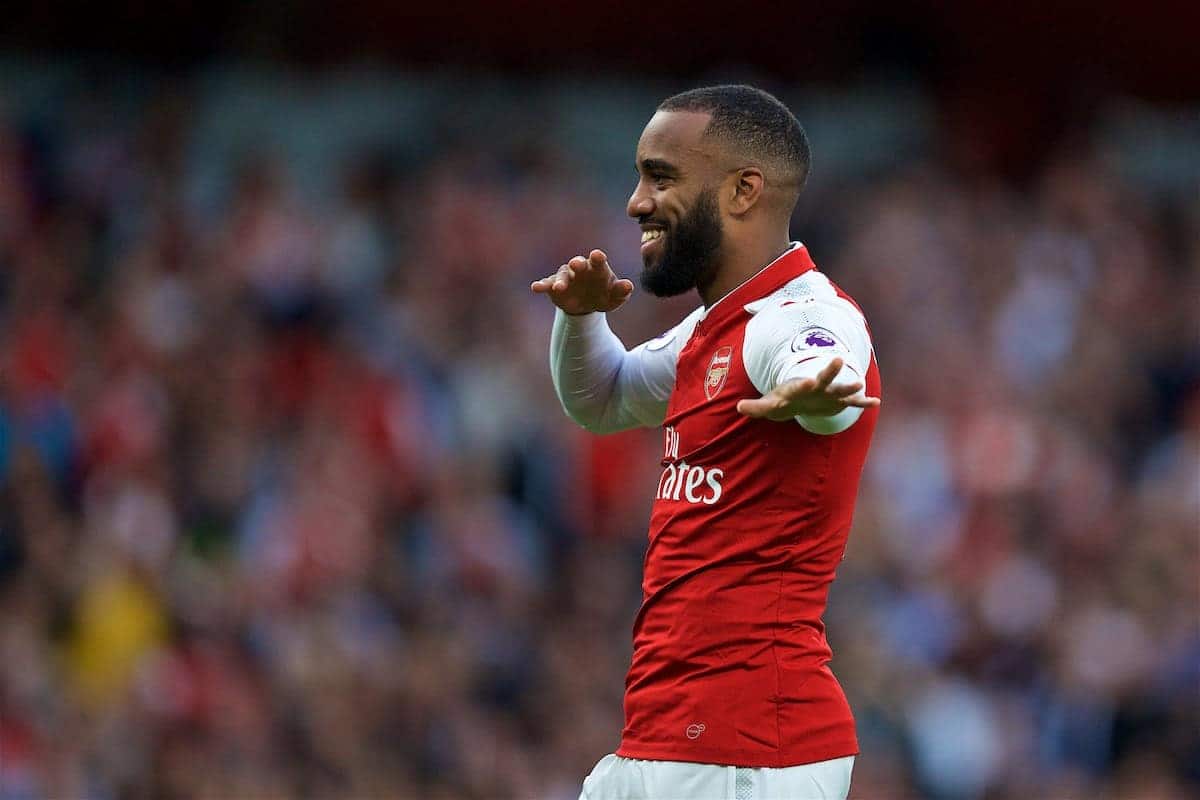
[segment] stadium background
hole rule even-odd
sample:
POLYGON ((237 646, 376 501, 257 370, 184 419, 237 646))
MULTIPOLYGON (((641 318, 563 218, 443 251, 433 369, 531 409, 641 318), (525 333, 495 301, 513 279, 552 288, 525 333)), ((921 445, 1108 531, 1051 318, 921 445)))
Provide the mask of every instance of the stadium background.
MULTIPOLYGON (((526 286, 576 252, 603 245, 626 274, 636 273, 636 227, 623 217, 636 135, 662 96, 699 83, 745 79, 774 91, 796 111, 812 136, 816 169, 793 226, 821 266, 860 300, 872 322, 887 393, 849 550, 827 613, 837 670, 857 711, 862 745, 853 799, 1188 798, 1200 792, 1200 79, 1191 13, 1150 3, 827 3, 819 10, 612 2, 602 8, 302 3, 137 4, 84 11, 48 5, 10 10, 0 37, 0 798, 573 798, 591 763, 614 748, 659 437, 654 431, 597 439, 569 426, 555 402, 545 362, 551 309, 526 286)), ((695 301, 638 297, 612 321, 630 343, 673 324, 695 301)))

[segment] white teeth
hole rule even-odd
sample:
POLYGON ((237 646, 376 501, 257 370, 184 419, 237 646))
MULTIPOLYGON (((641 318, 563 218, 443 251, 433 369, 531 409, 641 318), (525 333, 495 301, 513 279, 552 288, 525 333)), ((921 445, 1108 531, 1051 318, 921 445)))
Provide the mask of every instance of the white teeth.
POLYGON ((656 230, 647 230, 642 232, 641 242, 644 243, 661 237, 664 231, 655 229, 656 230))

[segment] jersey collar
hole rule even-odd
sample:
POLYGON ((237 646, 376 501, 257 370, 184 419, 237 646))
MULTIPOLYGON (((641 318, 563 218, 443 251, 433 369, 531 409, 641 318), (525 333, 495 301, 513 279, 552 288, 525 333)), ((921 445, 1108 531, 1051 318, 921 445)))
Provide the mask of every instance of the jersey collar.
POLYGON ((708 327, 743 310, 743 306, 767 295, 799 276, 816 268, 806 248, 801 242, 792 242, 789 249, 705 310, 697 325, 708 327))

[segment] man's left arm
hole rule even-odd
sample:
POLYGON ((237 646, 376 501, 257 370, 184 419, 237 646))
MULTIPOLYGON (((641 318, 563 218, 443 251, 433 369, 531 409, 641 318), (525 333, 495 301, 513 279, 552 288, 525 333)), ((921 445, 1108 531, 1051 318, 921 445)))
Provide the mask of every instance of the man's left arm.
POLYGON ((839 433, 853 425, 865 409, 879 405, 879 399, 866 396, 863 390, 872 355, 870 338, 861 315, 851 304, 839 298, 835 301, 820 299, 772 304, 760 310, 748 324, 743 349, 743 361, 752 383, 762 394, 761 398, 740 400, 736 409, 744 415, 780 421, 794 419, 808 431, 825 435, 839 433))

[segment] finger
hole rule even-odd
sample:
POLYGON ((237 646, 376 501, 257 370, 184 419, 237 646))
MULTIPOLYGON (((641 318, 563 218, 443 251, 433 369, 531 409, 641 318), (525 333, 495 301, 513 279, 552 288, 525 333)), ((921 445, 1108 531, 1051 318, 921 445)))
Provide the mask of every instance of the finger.
POLYGON ((790 401, 802 395, 816 391, 818 386, 818 381, 816 378, 809 377, 793 379, 785 382, 776 387, 771 394, 779 396, 785 400, 790 401))
POLYGON ((879 397, 857 396, 852 396, 839 398, 839 402, 848 407, 856 407, 865 409, 870 408, 877 407, 882 403, 879 397))
POLYGON ((837 397, 842 397, 855 394, 864 388, 861 380, 848 383, 842 383, 832 384, 825 389, 825 393, 837 397))
POLYGON ((537 293, 545 293, 549 291, 553 285, 558 273, 557 272, 544 278, 536 280, 531 283, 531 290, 537 293))
POLYGON ((822 389, 832 382, 841 370, 844 363, 842 357, 834 357, 827 366, 820 371, 816 377, 817 381, 817 388, 822 389))
POLYGON ((579 274, 589 267, 589 261, 583 257, 578 255, 569 260, 567 266, 572 274, 579 274))
POLYGON ((632 281, 625 279, 615 281, 611 286, 609 293, 611 298, 615 301, 622 302, 627 299, 632 295, 634 289, 632 281))
POLYGON ((574 274, 568 265, 565 264, 560 267, 555 276, 552 288, 557 291, 563 291, 568 287, 574 274))
POLYGON ((590 252, 587 260, 593 268, 599 269, 603 269, 608 263, 607 255, 601 250, 595 249, 590 252))

